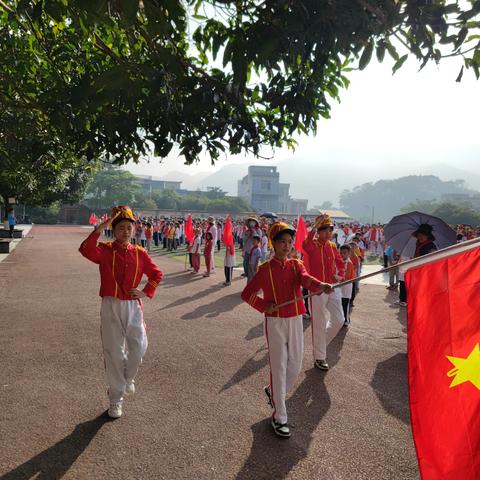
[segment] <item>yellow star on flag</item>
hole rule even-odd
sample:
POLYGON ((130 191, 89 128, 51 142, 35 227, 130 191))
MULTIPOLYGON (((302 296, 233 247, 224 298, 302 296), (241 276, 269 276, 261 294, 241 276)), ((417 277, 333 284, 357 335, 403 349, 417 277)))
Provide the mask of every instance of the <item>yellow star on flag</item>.
POLYGON ((447 356, 448 359, 455 367, 447 373, 448 377, 455 377, 450 384, 450 388, 454 387, 468 381, 472 383, 476 388, 480 390, 480 345, 477 343, 467 358, 463 358, 450 356, 447 356))

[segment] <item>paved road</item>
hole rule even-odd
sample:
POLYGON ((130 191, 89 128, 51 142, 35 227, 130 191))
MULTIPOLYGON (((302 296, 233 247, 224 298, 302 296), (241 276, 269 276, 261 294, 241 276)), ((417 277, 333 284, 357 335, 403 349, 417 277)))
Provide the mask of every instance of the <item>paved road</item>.
POLYGON ((335 367, 326 374, 312 368, 310 329, 305 323, 306 347, 304 370, 287 404, 294 431, 291 440, 276 439, 268 426, 269 409, 264 401, 262 387, 267 381, 267 361, 261 316, 240 301, 239 294, 244 281, 238 277, 228 289, 221 286, 221 271, 207 279, 190 276, 179 262, 157 257, 166 277, 154 300, 144 303, 150 346, 138 377, 136 396, 126 402, 124 417, 114 422, 105 417, 106 402, 99 330, 98 269, 80 256, 76 248, 89 231, 83 227, 35 226, 28 236, 0 266, 0 366, 0 474, 2 479, 234 479, 405 480, 418 478, 407 405, 405 317, 391 305, 394 296, 378 285, 363 285, 354 311, 352 328, 341 333, 330 349, 330 362, 335 367))

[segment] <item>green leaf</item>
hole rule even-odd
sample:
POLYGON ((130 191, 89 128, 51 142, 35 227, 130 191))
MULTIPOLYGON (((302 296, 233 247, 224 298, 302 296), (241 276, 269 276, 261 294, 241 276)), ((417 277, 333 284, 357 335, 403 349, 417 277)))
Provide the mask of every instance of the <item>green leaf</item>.
POLYGON ((456 82, 461 82, 462 76, 463 76, 464 66, 462 66, 458 75, 456 79, 456 82))
POLYGON ((407 59, 408 58, 408 54, 404 54, 401 58, 400 57, 394 65, 392 69, 392 74, 395 74, 398 69, 400 69, 407 59))
POLYGON ((381 41, 378 45, 376 51, 377 58, 380 63, 382 63, 384 59, 386 48, 385 42, 383 41, 381 41))
POLYGON ((369 42, 364 49, 359 62, 359 69, 362 70, 367 66, 371 59, 373 50, 373 42, 369 42))
POLYGON ((226 47, 224 51, 223 60, 223 64, 224 68, 231 60, 232 56, 232 54, 234 50, 233 46, 234 42, 233 40, 230 40, 226 47))
POLYGON ((457 36, 457 39, 454 44, 454 48, 457 49, 462 45, 468 34, 468 30, 466 27, 462 27, 459 32, 457 36))
POLYGON ((386 44, 386 48, 390 55, 394 60, 398 61, 399 57, 399 56, 395 48, 390 42, 391 41, 387 41, 386 44))
POLYGON ((122 17, 127 25, 131 25, 135 24, 138 11, 139 4, 138 0, 119 0, 120 5, 122 13, 122 17))

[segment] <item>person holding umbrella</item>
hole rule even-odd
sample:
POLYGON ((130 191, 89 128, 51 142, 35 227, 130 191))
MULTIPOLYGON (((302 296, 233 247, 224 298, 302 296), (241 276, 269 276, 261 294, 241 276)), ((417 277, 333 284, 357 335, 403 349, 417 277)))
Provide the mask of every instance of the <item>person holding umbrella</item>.
MULTIPOLYGON (((424 223, 419 226, 416 231, 411 234, 416 240, 413 258, 416 258, 433 252, 437 250, 437 248, 434 242, 435 238, 433 234, 433 227, 429 224, 424 223)), ((399 300, 395 303, 402 307, 407 307, 407 292, 405 284, 403 272, 399 272, 399 300)), ((411 257, 402 256, 400 261, 405 261, 411 257)))
POLYGON ((437 248, 434 242, 435 238, 433 234, 433 227, 428 224, 421 224, 417 230, 412 235, 417 239, 414 258, 416 258, 430 253, 437 250, 437 248))
MULTIPOLYGON (((415 211, 393 217, 385 228, 385 242, 400 254, 400 262, 425 255, 440 249, 456 244, 456 235, 454 230, 445 222, 440 218, 419 212, 415 211)), ((399 300, 395 303, 405 308, 407 304, 407 293, 406 291, 403 272, 400 269, 399 276, 399 300)))

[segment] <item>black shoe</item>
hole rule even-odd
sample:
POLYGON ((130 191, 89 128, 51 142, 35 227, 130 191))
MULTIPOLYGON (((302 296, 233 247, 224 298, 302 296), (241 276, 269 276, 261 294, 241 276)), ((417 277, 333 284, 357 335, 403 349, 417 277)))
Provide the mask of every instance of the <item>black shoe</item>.
POLYGON ((268 405, 272 408, 274 408, 271 394, 269 386, 265 386, 263 389, 265 394, 267 397, 268 401, 268 405))
POLYGON ((271 424, 273 428, 275 434, 283 438, 289 438, 291 435, 290 429, 287 423, 283 424, 278 423, 272 416, 271 424))
POLYGON ((326 360, 322 360, 316 359, 314 363, 314 366, 319 369, 325 371, 329 370, 329 366, 326 360))

